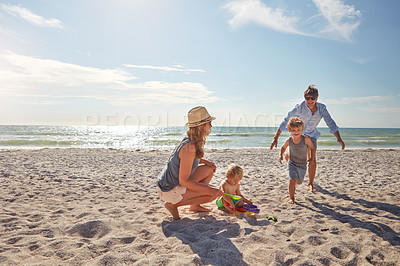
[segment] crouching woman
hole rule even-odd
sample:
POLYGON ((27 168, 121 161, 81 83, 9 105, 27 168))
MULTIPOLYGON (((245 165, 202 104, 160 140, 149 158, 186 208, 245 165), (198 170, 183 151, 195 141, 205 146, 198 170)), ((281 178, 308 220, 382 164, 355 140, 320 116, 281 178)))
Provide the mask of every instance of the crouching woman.
POLYGON ((170 157, 166 166, 157 179, 158 192, 162 200, 165 201, 165 208, 170 212, 174 219, 179 220, 180 218, 178 210, 180 206, 190 205, 190 211, 201 211, 206 212, 210 210, 201 206, 200 204, 211 202, 217 198, 224 195, 222 191, 217 188, 210 185, 209 184, 215 172, 216 168, 215 164, 203 158, 204 154, 204 145, 212 127, 211 122, 216 118, 209 115, 205 107, 199 106, 192 109, 188 112, 187 135, 174 150, 170 157))

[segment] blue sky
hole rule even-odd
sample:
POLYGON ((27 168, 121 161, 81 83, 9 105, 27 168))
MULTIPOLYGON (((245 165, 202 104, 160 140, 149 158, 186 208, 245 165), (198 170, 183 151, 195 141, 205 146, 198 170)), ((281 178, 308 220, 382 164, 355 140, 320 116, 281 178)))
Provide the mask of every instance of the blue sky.
POLYGON ((248 0, 244 1, 190 0, 147 1, 131 0, 95 1, 67 0, 51 1, 38 0, 34 1, 0 1, 0 124, 123 125, 163 126, 183 125, 187 111, 194 106, 203 105, 217 118, 214 125, 249 126, 277 126, 287 112, 302 101, 304 90, 313 83, 320 91, 319 101, 326 104, 330 113, 340 127, 400 127, 400 56, 398 50, 400 46, 399 19, 400 2, 396 0, 377 1, 371 0, 356 1, 330 0, 248 0))

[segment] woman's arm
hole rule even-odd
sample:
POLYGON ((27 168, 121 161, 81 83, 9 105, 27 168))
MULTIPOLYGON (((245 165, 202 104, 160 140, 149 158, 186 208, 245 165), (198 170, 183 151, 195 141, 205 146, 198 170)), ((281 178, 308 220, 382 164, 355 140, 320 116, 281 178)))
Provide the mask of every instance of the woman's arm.
POLYGON ((199 164, 203 164, 208 166, 212 168, 214 173, 216 172, 216 165, 212 162, 202 158, 201 160, 200 158, 199 164))
POLYGON ((188 189, 210 195, 214 196, 215 194, 219 194, 223 195, 222 191, 207 184, 196 182, 189 178, 191 173, 192 169, 193 162, 196 157, 196 149, 193 143, 186 143, 181 149, 179 153, 180 160, 179 177, 179 183, 188 189))

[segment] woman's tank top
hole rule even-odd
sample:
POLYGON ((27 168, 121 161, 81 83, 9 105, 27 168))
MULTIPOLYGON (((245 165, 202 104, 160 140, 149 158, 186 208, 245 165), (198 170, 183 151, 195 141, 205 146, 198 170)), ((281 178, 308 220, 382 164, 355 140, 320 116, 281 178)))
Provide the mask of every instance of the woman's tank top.
POLYGON ((292 137, 289 138, 289 143, 290 153, 289 151, 290 157, 290 161, 296 164, 306 164, 307 162, 307 146, 305 143, 305 138, 303 135, 300 143, 297 144, 293 143, 292 137))
MULTIPOLYGON (((165 166, 163 170, 160 174, 157 180, 157 185, 160 187, 161 191, 166 192, 172 190, 175 186, 179 185, 179 171, 181 158, 180 160, 179 156, 179 152, 183 146, 192 141, 186 136, 181 142, 175 149, 171 155, 166 166, 165 166)), ((195 158, 193 162, 191 175, 197 166, 198 166, 200 159, 195 158)))

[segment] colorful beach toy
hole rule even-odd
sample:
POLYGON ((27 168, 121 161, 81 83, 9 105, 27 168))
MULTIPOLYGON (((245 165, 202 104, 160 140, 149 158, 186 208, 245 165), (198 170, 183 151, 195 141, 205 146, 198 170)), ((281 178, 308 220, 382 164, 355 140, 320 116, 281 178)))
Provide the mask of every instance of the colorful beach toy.
POLYGON ((252 205, 248 204, 249 205, 243 205, 243 208, 250 212, 259 213, 259 211, 260 211, 256 205, 252 205))
POLYGON ((239 215, 243 214, 252 218, 256 218, 255 213, 253 212, 237 212, 239 211, 232 213, 235 215, 239 215))
POLYGON ((236 210, 242 213, 248 212, 247 211, 245 208, 241 208, 235 207, 235 211, 236 210))
MULTIPOLYGON (((245 204, 242 208, 235 207, 235 211, 233 214, 237 215, 238 214, 244 214, 247 216, 254 218, 256 213, 259 213, 260 210, 258 209, 256 205, 245 204)), ((230 206, 227 202, 224 203, 221 196, 220 198, 216 199, 216 204, 219 209, 223 209, 225 207, 224 204, 229 207, 230 206)), ((237 196, 234 196, 230 194, 226 193, 223 193, 226 195, 232 198, 233 203, 236 204, 237 201, 242 200, 242 198, 237 196)))

